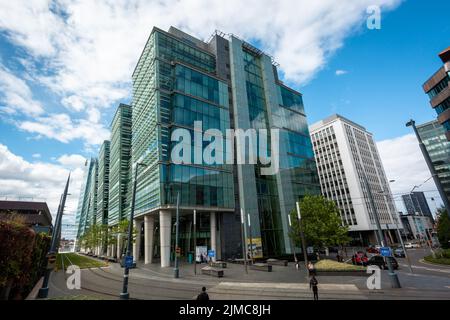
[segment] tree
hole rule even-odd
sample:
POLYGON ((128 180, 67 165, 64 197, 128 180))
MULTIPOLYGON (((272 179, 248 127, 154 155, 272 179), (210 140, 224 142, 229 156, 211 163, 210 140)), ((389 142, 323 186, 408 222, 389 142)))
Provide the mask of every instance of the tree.
POLYGON ((442 248, 446 249, 450 248, 450 219, 444 207, 442 207, 438 209, 437 216, 438 214, 437 221, 437 236, 442 248))
MULTIPOLYGON (((305 196, 300 202, 301 222, 305 237, 306 245, 312 245, 318 247, 323 247, 343 245, 350 241, 348 234, 348 227, 343 225, 339 214, 339 210, 333 201, 327 199, 320 195, 318 196, 305 196)), ((291 213, 292 229, 289 234, 296 246, 301 246, 300 232, 296 208, 291 213)))

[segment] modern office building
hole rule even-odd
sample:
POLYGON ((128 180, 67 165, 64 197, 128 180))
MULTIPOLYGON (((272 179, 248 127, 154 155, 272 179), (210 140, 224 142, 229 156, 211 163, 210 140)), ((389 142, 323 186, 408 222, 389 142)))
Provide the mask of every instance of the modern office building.
POLYGON ((418 133, 422 140, 431 159, 433 165, 448 201, 450 202, 450 141, 447 141, 445 129, 440 125, 438 121, 432 121, 427 123, 417 126, 418 133))
POLYGON ((444 65, 430 78, 424 83, 423 88, 424 92, 429 96, 431 105, 438 115, 437 120, 440 125, 442 125, 445 132, 446 139, 450 142, 450 47, 440 53, 439 56, 444 65))
POLYGON ((423 241, 427 241, 427 239, 433 239, 432 233, 433 231, 433 226, 432 222, 429 217, 417 214, 413 214, 407 213, 409 214, 404 214, 400 215, 402 221, 403 227, 404 225, 403 233, 406 239, 412 240, 415 239, 423 241))
POLYGON ((4 201, 0 201, 0 221, 9 220, 13 214, 14 215, 23 219, 24 224, 28 226, 34 230, 38 233, 42 232, 50 234, 53 228, 52 223, 52 216, 46 202, 22 201, 18 201, 6 200, 4 201))
MULTIPOLYGON (((98 164, 96 158, 91 158, 89 162, 87 162, 85 168, 85 172, 83 182, 80 193, 77 210, 76 217, 76 223, 78 227, 77 234, 77 239, 83 236, 93 222, 94 224, 97 212, 97 182, 98 182, 97 169, 98 164)), ((80 244, 78 242, 77 246, 80 244)))
POLYGON ((429 207, 424 192, 414 192, 413 193, 402 195, 402 199, 408 214, 416 215, 420 215, 428 217, 434 224, 434 219, 432 215, 431 211, 429 207))
POLYGON ((96 224, 100 225, 104 225, 108 224, 108 215, 109 193, 109 176, 110 154, 110 141, 105 140, 102 145, 100 149, 98 160, 98 178, 97 201, 97 207, 96 224))
POLYGON ((108 225, 115 226, 119 221, 125 219, 129 212, 131 197, 130 169, 131 153, 131 131, 132 111, 131 106, 124 104, 120 104, 117 109, 112 121, 111 128, 110 159, 109 186, 108 225))
MULTIPOLYGON (((388 182, 378 151, 371 134, 363 127, 339 115, 335 114, 310 126, 311 137, 316 160, 322 194, 336 203, 340 210, 342 222, 349 227, 350 234, 355 243, 366 245, 369 243, 373 244, 377 243, 376 224, 373 211, 369 201, 368 191, 364 179, 364 174, 367 178, 368 184, 374 199, 382 230, 396 230, 396 222, 401 230, 401 223, 398 218, 388 182)), ((386 232, 388 240, 396 240, 396 232, 386 232)))
MULTIPOLYGON (((172 27, 166 32, 154 27, 133 73, 132 128, 132 177, 138 163, 145 164, 138 166, 135 221, 138 232, 134 255, 138 260, 142 254, 146 264, 159 259, 162 266, 169 266, 174 247, 177 197, 179 199, 180 233, 179 247, 183 256, 195 251, 193 241, 193 210, 197 215, 197 246, 214 250, 216 259, 242 257, 241 208, 250 221, 249 234, 260 256, 270 257, 292 252, 288 235, 288 213, 295 208, 295 200, 306 194, 316 194, 320 192, 312 149, 301 94, 283 84, 278 78, 277 67, 272 58, 260 50, 234 36, 216 32, 206 43, 172 27), (204 159, 195 159, 209 143, 203 135, 207 129, 217 129, 208 139, 213 140, 230 129, 279 129, 279 146, 280 170, 274 175, 261 175, 261 163, 235 165, 227 163, 208 164, 204 159), (179 165, 170 155, 180 140, 172 141, 174 131, 181 128, 187 129, 193 139, 182 143, 194 144, 191 152, 183 155, 183 159, 191 159, 179 165), (194 121, 202 121, 202 127, 194 132, 194 121)), ((230 139, 224 138, 223 150, 226 157, 234 154, 230 139)))

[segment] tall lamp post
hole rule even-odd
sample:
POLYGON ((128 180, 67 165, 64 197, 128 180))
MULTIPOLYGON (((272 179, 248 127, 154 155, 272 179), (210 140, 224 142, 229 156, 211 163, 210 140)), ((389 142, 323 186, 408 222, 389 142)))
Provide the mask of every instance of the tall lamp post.
MULTIPOLYGON (((290 236, 289 239, 290 237, 290 241, 293 253, 294 259, 296 266, 298 265, 298 262, 296 254, 294 242, 290 236)), ((292 231, 292 224, 290 214, 288 214, 288 221, 290 229, 291 233, 292 231)))
POLYGON ((433 165, 432 161, 428 152, 419 134, 415 124, 415 121, 411 119, 411 120, 406 123, 407 128, 408 127, 412 127, 419 143, 420 148, 429 169, 431 173, 436 186, 438 190, 440 196, 443 202, 447 212, 447 214, 450 218, 450 204, 448 199, 445 193, 436 171, 433 165))
MULTIPOLYGON (((139 162, 136 163, 135 172, 134 183, 132 197, 131 209, 130 216, 130 220, 128 228, 128 238, 127 245, 126 260, 128 259, 131 260, 131 264, 134 259, 130 258, 132 250, 132 235, 134 215, 137 184, 138 170, 139 166, 146 167, 148 165, 139 162)), ((128 286, 129 272, 130 265, 129 267, 127 260, 125 263, 123 281, 123 288, 120 294, 120 300, 129 300, 128 286)))
MULTIPOLYGON (((397 213, 397 217, 392 217, 395 223, 396 228, 398 237, 400 241, 404 254, 405 252, 405 257, 407 260, 409 268, 411 273, 413 273, 413 271, 410 260, 409 256, 405 247, 398 225, 398 219, 400 218, 398 214, 397 213)), ((379 193, 387 197, 390 195, 382 191, 379 193)), ((391 180, 388 182, 392 183, 396 181, 395 180, 391 180)), ((391 198, 392 200, 393 202, 393 198, 391 198)))
POLYGON ((250 263, 253 264, 253 251, 252 234, 251 223, 250 218, 250 214, 247 214, 248 220, 249 235, 250 247, 250 263))
POLYGON ((48 286, 51 270, 53 269, 53 265, 56 261, 56 256, 58 252, 59 242, 59 234, 60 236, 62 218, 64 210, 66 199, 68 193, 68 189, 70 178, 70 172, 64 191, 63 195, 61 197, 60 203, 58 208, 57 215, 55 222, 54 228, 52 231, 52 235, 51 246, 49 251, 47 255, 47 269, 46 269, 42 286, 39 290, 38 294, 38 298, 47 298, 49 289, 48 286))
POLYGON ((174 278, 179 278, 179 261, 178 256, 180 251, 179 244, 179 195, 180 195, 178 190, 177 195, 176 214, 176 229, 175 234, 176 232, 175 243, 175 258, 174 265, 175 263, 174 270, 174 278))
POLYGON ((194 208, 193 212, 193 216, 194 232, 194 272, 195 276, 197 273, 196 268, 197 260, 197 251, 196 246, 197 248, 196 227, 196 211, 194 208))
POLYGON ((245 271, 248 275, 247 258, 247 256, 246 251, 247 253, 246 244, 246 233, 245 228, 246 230, 245 221, 245 217, 243 208, 241 208, 241 229, 242 241, 242 245, 244 264, 245 271))
POLYGON ((306 246, 304 234, 303 229, 301 222, 301 218, 300 207, 299 203, 297 200, 296 205, 297 215, 300 233, 302 245, 302 249, 304 257, 306 274, 306 278, 308 279, 308 259, 306 250, 306 246))
MULTIPOLYGON (((375 220, 377 228, 378 236, 381 247, 385 247, 382 230, 378 214, 373 197, 371 189, 368 183, 366 175, 363 172, 363 178, 367 191, 372 210, 375 220)), ((399 281, 398 276, 395 272, 392 265, 391 259, 387 258, 387 261, 391 283, 392 288, 401 288, 400 282, 399 281)))

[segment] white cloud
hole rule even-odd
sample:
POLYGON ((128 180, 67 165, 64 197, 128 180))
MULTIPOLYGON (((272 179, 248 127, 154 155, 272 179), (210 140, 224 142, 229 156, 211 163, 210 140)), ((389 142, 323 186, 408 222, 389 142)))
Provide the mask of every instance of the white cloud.
POLYGON ((77 154, 73 154, 69 155, 65 154, 58 158, 57 161, 62 165, 69 168, 76 168, 83 167, 86 161, 86 158, 82 156, 77 154))
POLYGON ((17 77, 9 70, 0 64, 0 112, 10 114, 14 114, 19 111, 24 114, 28 114, 32 116, 42 114, 44 110, 40 103, 34 100, 32 93, 25 81, 17 77))
POLYGON ((23 121, 18 124, 19 128, 28 132, 38 134, 38 137, 45 137, 57 140, 63 143, 67 143, 77 139, 81 139, 85 141, 87 146, 101 144, 104 140, 109 138, 110 132, 99 123, 84 119, 72 120, 68 114, 52 114, 42 117, 38 117, 33 120, 29 120, 23 121))
POLYGON ((83 177, 84 163, 78 155, 64 155, 58 159, 59 165, 37 161, 33 162, 28 162, 21 157, 12 153, 5 145, 0 144, 0 192, 1 198, 15 199, 20 198, 30 200, 47 202, 54 219, 60 198, 69 174, 69 169, 71 172, 71 181, 69 187, 69 191, 70 195, 67 200, 66 215, 64 219, 65 223, 73 223, 77 205, 81 184, 83 177))
POLYGON ((96 1, 84 0, 72 1, 25 0, 21 1, 3 1, 0 5, 0 29, 7 30, 10 40, 25 48, 33 59, 39 58, 40 62, 45 61, 48 70, 36 78, 60 95, 64 106, 80 112, 87 107, 102 108, 129 96, 131 75, 152 27, 157 26, 165 29, 173 25, 206 40, 215 29, 233 33, 245 39, 255 40, 281 64, 286 80, 304 83, 313 77, 317 71, 324 67, 329 56, 342 46, 346 37, 365 25, 366 9, 369 5, 379 5, 384 10, 391 10, 399 4, 402 0, 355 0, 339 1, 325 0, 312 2, 305 0, 284 1, 254 0, 243 2, 239 0, 183 0, 154 1, 142 0, 96 1))
POLYGON ((36 153, 32 155, 32 157, 37 159, 40 158, 41 158, 41 154, 37 153, 36 153))
MULTIPOLYGON (((420 149, 416 138, 414 134, 408 134, 393 139, 389 139, 377 142, 377 147, 379 151, 381 159, 385 169, 388 180, 394 179, 396 181, 390 184, 398 209, 405 211, 401 199, 401 195, 410 192, 415 185, 420 185, 432 176, 427 166, 420 149)), ((434 211, 435 205, 430 198, 434 197, 438 206, 441 202, 434 183, 431 179, 415 191, 428 191, 424 194, 427 198, 431 210, 434 211)))
POLYGON ((335 73, 336 76, 339 76, 344 75, 348 73, 348 71, 344 70, 336 70, 335 73))

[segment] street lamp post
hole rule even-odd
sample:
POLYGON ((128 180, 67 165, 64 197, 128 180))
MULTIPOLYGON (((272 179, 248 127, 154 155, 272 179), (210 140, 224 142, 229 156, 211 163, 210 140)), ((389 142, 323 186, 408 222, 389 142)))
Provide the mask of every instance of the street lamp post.
MULTIPOLYGON (((293 253, 294 259, 296 266, 298 265, 298 262, 296 254, 294 242, 290 236, 289 239, 290 237, 290 241, 293 253)), ((288 221, 290 229, 291 233, 292 231, 292 224, 290 214, 288 214, 288 221)))
MULTIPOLYGON (((378 234, 381 247, 384 247, 384 243, 381 225, 380 223, 378 214, 373 197, 371 189, 368 183, 367 178, 365 174, 363 174, 363 178, 367 191, 369 199, 377 227, 378 234)), ((387 261, 392 288, 401 288, 400 282, 399 281, 398 276, 395 272, 392 266, 391 260, 387 257, 387 261)))
MULTIPOLYGON (((133 189, 131 206, 130 219, 128 229, 128 237, 127 246, 126 259, 131 256, 132 246, 132 234, 135 207, 135 203, 137 184, 138 170, 139 166, 148 166, 140 162, 136 163, 133 189)), ((123 288, 120 294, 120 300, 129 300, 128 284, 129 274, 129 270, 130 266, 128 265, 127 261, 125 261, 123 281, 123 288)), ((118 258, 121 259, 121 257, 118 258)))
POLYGON ((301 222, 301 216, 299 202, 297 201, 296 203, 297 215, 300 233, 301 240, 302 244, 302 249, 304 257, 306 274, 306 278, 308 279, 308 260, 307 256, 306 247, 305 238, 301 222))
POLYGON ((249 235, 250 247, 250 263, 254 264, 253 263, 253 249, 252 236, 251 223, 250 218, 250 214, 247 214, 248 220, 249 235))
POLYGON ((194 272, 195 276, 197 274, 196 269, 196 263, 197 265, 196 256, 197 256, 196 251, 197 253, 196 246, 197 246, 196 244, 197 240, 196 235, 196 211, 194 208, 193 212, 193 216, 194 232, 194 272))
POLYGON ((176 232, 175 249, 175 259, 174 274, 174 278, 179 278, 179 261, 178 257, 179 253, 179 247, 178 249, 179 243, 179 190, 177 193, 176 218, 176 229, 175 234, 176 232))
POLYGON ((442 185, 439 179, 436 171, 433 165, 432 161, 428 152, 421 138, 415 125, 415 121, 411 119, 411 120, 406 123, 407 127, 411 126, 413 129, 417 139, 418 140, 421 151, 424 157, 428 167, 431 173, 436 186, 438 190, 440 196, 443 202, 447 212, 447 214, 450 218, 450 204, 448 199, 445 193, 442 185))
POLYGON ((246 239, 245 222, 245 218, 243 208, 241 208, 241 227, 242 243, 242 247, 244 263, 245 272, 248 274, 247 260, 246 249, 246 239))
POLYGON ((54 227, 52 231, 52 235, 51 246, 47 256, 48 256, 47 267, 44 278, 42 286, 39 290, 38 294, 38 298, 47 298, 49 289, 48 286, 50 275, 52 268, 52 263, 49 264, 51 258, 53 263, 56 262, 56 254, 58 253, 59 241, 58 241, 61 228, 62 217, 63 215, 66 199, 68 193, 68 189, 70 178, 70 173, 65 187, 63 195, 61 196, 60 203, 58 208, 57 215, 54 227))
MULTIPOLYGON (((405 257, 407 260, 409 268, 411 273, 413 273, 413 268, 412 270, 411 262, 403 241, 398 225, 398 219, 400 218, 398 214, 397 213, 398 217, 392 217, 395 222, 395 224, 398 236, 404 253, 405 253, 405 257)), ((391 180, 388 182, 393 182, 396 180, 391 180)), ((384 196, 388 196, 384 193, 383 194, 384 196)))

